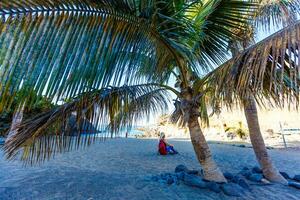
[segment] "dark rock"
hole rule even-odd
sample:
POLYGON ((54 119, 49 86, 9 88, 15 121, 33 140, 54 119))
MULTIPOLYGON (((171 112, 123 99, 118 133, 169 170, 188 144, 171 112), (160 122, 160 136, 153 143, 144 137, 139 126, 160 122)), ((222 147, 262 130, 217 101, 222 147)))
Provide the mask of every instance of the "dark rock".
POLYGON ((232 180, 234 176, 232 176, 234 175, 228 172, 226 172, 223 174, 226 179, 231 180, 232 180))
POLYGON ((177 176, 178 180, 182 180, 183 182, 185 174, 184 172, 178 172, 180 173, 176 173, 176 178, 177 176))
POLYGON ((245 148, 247 146, 243 144, 240 145, 238 145, 238 147, 245 148))
POLYGON ((188 172, 189 171, 187 167, 184 165, 178 165, 177 167, 176 165, 175 172, 175 173, 182 172, 188 172))
POLYGON ((249 191, 250 187, 249 185, 244 178, 238 175, 235 175, 232 180, 233 183, 237 183, 238 184, 245 189, 248 189, 249 191))
POLYGON ((255 173, 262 173, 262 170, 258 167, 256 166, 252 168, 252 172, 255 173))
POLYGON ((291 179, 291 177, 285 172, 280 172, 281 175, 286 179, 291 179))
POLYGON ((242 196, 243 192, 243 188, 237 184, 233 183, 226 183, 228 184, 223 184, 221 187, 221 188, 224 193, 225 194, 229 196, 233 196, 238 197, 242 196))
POLYGON ((300 175, 295 175, 293 179, 296 181, 300 182, 300 175))
POLYGON ((288 182, 288 185, 295 188, 300 189, 300 183, 294 182, 290 181, 292 182, 288 182))
POLYGON ((249 185, 246 181, 246 180, 241 178, 241 179, 238 180, 238 184, 243 188, 249 190, 250 190, 250 186, 249 185))
POLYGON ((261 182, 262 178, 263 180, 263 175, 262 174, 254 173, 255 174, 251 174, 248 178, 250 180, 256 182, 261 182))
POLYGON ((186 174, 184 176, 184 181, 183 179, 184 184, 187 184, 185 185, 201 188, 205 188, 207 187, 206 182, 203 181, 200 177, 195 175, 186 174))
POLYGON ((215 193, 220 193, 221 191, 220 185, 219 185, 215 182, 207 182, 206 184, 207 188, 211 190, 212 191, 217 192, 215 193))
POLYGON ((172 174, 170 173, 162 173, 164 174, 160 174, 160 177, 162 180, 166 180, 170 177, 172 177, 172 174))
POLYGON ((168 177, 167 180, 166 180, 168 185, 170 185, 174 183, 174 181, 172 177, 168 177))
POLYGON ((243 167, 242 171, 243 170, 251 170, 247 167, 243 167))
POLYGON ((247 178, 251 176, 252 174, 250 170, 243 170, 239 173, 242 175, 247 178))
POLYGON ((197 170, 188 170, 187 173, 190 174, 198 175, 199 171, 197 170))
POLYGON ((238 176, 240 175, 236 175, 232 178, 232 182, 236 183, 240 182, 238 181, 243 177, 238 176))

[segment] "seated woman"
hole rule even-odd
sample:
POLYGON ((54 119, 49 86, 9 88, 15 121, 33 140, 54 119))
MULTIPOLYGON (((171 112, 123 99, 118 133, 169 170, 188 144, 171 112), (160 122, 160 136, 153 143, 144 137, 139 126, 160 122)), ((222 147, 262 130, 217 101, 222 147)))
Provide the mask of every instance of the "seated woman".
POLYGON ((175 150, 173 145, 167 142, 165 138, 165 134, 163 133, 160 134, 159 146, 158 144, 159 152, 162 155, 173 154, 177 154, 179 153, 175 150))

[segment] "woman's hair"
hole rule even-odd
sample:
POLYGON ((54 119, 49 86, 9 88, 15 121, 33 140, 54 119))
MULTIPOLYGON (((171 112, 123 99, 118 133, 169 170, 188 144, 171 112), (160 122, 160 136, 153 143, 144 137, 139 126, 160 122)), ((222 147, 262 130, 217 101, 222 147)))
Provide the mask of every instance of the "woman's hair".
POLYGON ((162 132, 160 134, 160 139, 165 138, 165 134, 166 133, 162 132))

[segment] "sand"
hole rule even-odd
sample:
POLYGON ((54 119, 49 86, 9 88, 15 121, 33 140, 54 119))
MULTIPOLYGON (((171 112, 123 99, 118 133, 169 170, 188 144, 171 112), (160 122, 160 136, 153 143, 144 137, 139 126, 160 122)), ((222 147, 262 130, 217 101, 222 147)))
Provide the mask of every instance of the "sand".
MULTIPOLYGON (((283 199, 296 200, 300 199, 300 190, 295 189, 287 186, 273 185, 260 187, 262 186, 251 185, 252 192, 247 192, 243 197, 235 198, 226 196, 222 193, 218 194, 205 189, 192 188, 182 184, 168 186, 158 182, 151 181, 151 176, 167 172, 173 172, 176 165, 183 164, 193 169, 199 169, 200 167, 195 157, 190 141, 183 139, 178 139, 170 140, 181 154, 172 156, 158 156, 156 152, 157 140, 149 139, 120 139, 107 140, 105 143, 97 143, 83 150, 70 152, 65 154, 59 155, 54 159, 39 166, 24 168, 19 161, 8 162, 4 159, 2 150, 0 153, 0 199, 37 199, 41 200, 46 199, 133 199, 141 200, 146 199, 202 199, 206 200, 213 199, 253 199, 258 200, 263 199, 267 200, 274 199, 285 200, 283 199)), ((221 169, 225 172, 237 173, 242 167, 246 166, 251 167, 256 165, 255 157, 251 148, 242 148, 224 144, 210 144, 214 156, 221 169)), ((272 158, 280 170, 288 172, 291 175, 300 174, 300 149, 275 150, 269 151, 272 158)))

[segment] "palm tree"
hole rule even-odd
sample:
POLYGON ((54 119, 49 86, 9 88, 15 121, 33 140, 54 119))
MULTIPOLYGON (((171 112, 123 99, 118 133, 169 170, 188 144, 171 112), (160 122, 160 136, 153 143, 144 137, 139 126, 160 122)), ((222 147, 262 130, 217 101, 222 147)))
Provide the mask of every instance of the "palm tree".
MULTIPOLYGON (((261 132, 258 117, 255 99, 251 92, 249 95, 242 97, 244 108, 245 114, 247 121, 250 135, 250 139, 258 161, 262 168, 263 173, 266 178, 271 181, 280 183, 287 184, 287 182, 275 167, 272 162, 267 152, 261 132)), ((266 1, 262 1, 260 6, 255 16, 256 21, 256 25, 260 25, 259 22, 266 29, 270 29, 270 21, 274 20, 273 21, 273 25, 280 26, 280 25, 284 26, 293 23, 297 19, 296 16, 295 11, 299 12, 299 7, 295 7, 300 3, 296 1, 284 1, 280 0, 274 2, 266 1)), ((248 34, 243 34, 243 41, 241 41, 244 50, 254 42, 253 34, 249 34, 255 32, 252 30, 253 26, 249 26, 248 34)))
MULTIPOLYGON (((116 131, 127 124, 131 124, 133 118, 142 116, 137 110, 131 111, 131 102, 135 99, 152 100, 141 98, 150 96, 155 90, 141 95, 131 96, 131 101, 127 98, 119 100, 120 93, 110 93, 110 103, 100 104, 108 98, 99 97, 97 101, 87 97, 94 91, 99 94, 103 91, 107 92, 109 85, 118 86, 125 83, 129 85, 147 81, 159 83, 161 87, 174 92, 179 98, 184 115, 190 129, 192 142, 198 158, 204 170, 204 178, 220 182, 226 181, 213 159, 198 122, 199 110, 198 99, 199 93, 192 88, 193 81, 189 78, 192 71, 200 73, 202 69, 208 68, 213 63, 220 63, 225 61, 227 56, 226 47, 227 41, 235 36, 230 30, 234 27, 239 28, 251 16, 248 11, 254 8, 254 4, 243 1, 231 1, 217 0, 204 2, 198 1, 150 1, 142 0, 138 1, 78 0, 51 0, 42 1, 38 0, 26 1, 6 0, 1 2, 0 14, 2 21, 0 25, 1 62, 1 85, 0 110, 4 110, 16 92, 21 88, 33 89, 39 94, 57 101, 67 97, 72 103, 62 105, 59 110, 51 110, 21 124, 16 136, 5 145, 6 151, 10 158, 20 149, 24 149, 24 159, 40 161, 57 147, 60 152, 62 147, 70 148, 71 143, 66 141, 68 137, 66 122, 70 113, 76 111, 78 119, 87 117, 82 112, 89 114, 92 121, 99 125, 106 122, 102 120, 96 121, 91 116, 97 116, 98 110, 108 110, 100 115, 104 119, 109 116, 111 130, 116 131), (177 71, 181 82, 179 91, 161 84, 166 80, 175 69, 177 71), (56 137, 43 137, 49 133, 46 129, 56 133, 56 137), (239 18, 236 13, 241 13, 245 18, 239 18), (65 144, 56 146, 59 142, 65 144)), ((151 107, 147 107, 147 115, 151 111, 151 107)), ((77 138, 82 138, 82 134, 78 134, 77 138)), ((128 86, 129 91, 134 86, 128 86)), ((24 100, 29 97, 24 96, 24 100)))
MULTIPOLYGON (((71 139, 67 121, 71 113, 76 113, 77 121, 87 118, 99 127, 110 122, 110 130, 115 133, 123 127, 130 126, 136 119, 167 107, 164 103, 166 98, 162 91, 169 90, 177 95, 182 118, 189 128, 192 142, 198 159, 204 171, 204 178, 218 182, 225 182, 226 180, 213 159, 197 118, 204 113, 198 111, 205 97, 204 91, 209 90, 199 79, 200 74, 214 64, 225 62, 228 56, 227 47, 229 42, 238 36, 231 29, 244 29, 257 5, 243 0, 183 1, 156 1, 142 0, 138 1, 78 0, 35 0, 29 1, 5 0, 0 3, 0 14, 2 21, 0 25, 0 61, 1 65, 0 110, 5 110, 11 99, 20 88, 27 88, 56 101, 66 98, 70 99, 70 102, 26 121, 21 124, 16 135, 4 146, 9 159, 15 156, 19 150, 23 150, 23 159, 34 163, 49 158, 56 152, 61 152, 89 144, 93 141, 94 137, 87 135, 79 128, 75 141, 71 139), (175 73, 179 78, 179 91, 165 84, 169 77, 175 73)), ((254 54, 257 49, 253 48, 241 54, 245 57, 254 54)), ((254 78, 260 81, 265 79, 255 74, 254 78)), ((235 58, 228 63, 233 63, 240 60, 235 58)), ((23 102, 29 97, 24 95, 23 102)), ((246 70, 245 75, 250 75, 246 70)), ((227 67, 222 67, 220 71, 227 67)))
MULTIPOLYGON (((278 0, 273 2, 261 0, 259 6, 254 15, 254 22, 250 21, 250 23, 245 30, 238 30, 237 34, 239 37, 234 40, 229 42, 231 52, 234 57, 237 57, 238 52, 244 50, 254 43, 254 26, 262 26, 266 30, 270 30, 271 22, 273 26, 285 26, 293 23, 297 20, 296 14, 300 11, 299 7, 300 3, 299 1, 284 1, 278 0), (239 47, 242 48, 240 51, 239 47)), ((287 184, 287 182, 275 167, 272 162, 267 152, 261 132, 258 117, 255 98, 253 94, 253 89, 251 84, 247 93, 239 96, 240 99, 244 108, 246 118, 248 125, 250 135, 250 139, 257 159, 262 168, 263 174, 269 181, 287 184)), ((298 87, 300 77, 295 76, 292 80, 295 79, 295 86, 298 87)), ((291 55, 286 55, 286 59, 289 59, 289 64, 292 60, 291 55)), ((298 92, 293 89, 288 89, 292 93, 298 94, 298 92)), ((263 94, 267 99, 270 92, 265 90, 267 94, 263 94)), ((228 85, 224 85, 224 91, 229 89, 228 85)), ((275 99, 279 102, 283 101, 284 105, 284 99, 275 99)), ((294 57, 293 61, 295 66, 296 57, 294 57)), ((236 81, 238 77, 231 79, 236 81)), ((220 91, 215 93, 219 96, 220 91)), ((245 76, 246 72, 240 75, 245 76)), ((288 54, 292 52, 292 51, 285 53, 288 54)), ((284 85, 288 88, 290 86, 284 85)), ((221 76, 219 73, 217 76, 221 76)), ((211 83, 215 85, 215 82, 211 83)), ((295 95, 297 99, 299 98, 295 95)))
POLYGON ((261 20, 265 23, 265 29, 268 29, 273 18, 278 19, 276 21, 285 25, 290 24, 290 26, 255 45, 245 51, 257 51, 250 56, 243 53, 239 55, 238 45, 245 50, 254 40, 252 36, 253 30, 251 25, 247 33, 242 33, 240 38, 243 40, 239 43, 235 41, 232 46, 232 51, 238 59, 239 65, 232 65, 232 60, 222 66, 215 73, 210 75, 216 77, 209 80, 214 82, 213 84, 219 84, 219 91, 215 93, 218 95, 224 93, 224 99, 229 105, 233 101, 232 98, 238 98, 244 108, 249 130, 251 142, 258 161, 262 168, 264 176, 271 181, 286 184, 288 183, 280 174, 273 164, 267 152, 261 132, 259 124, 256 103, 264 103, 265 100, 269 100, 275 106, 283 107, 286 99, 289 104, 298 103, 299 97, 299 76, 296 72, 300 70, 297 64, 299 56, 298 46, 296 41, 299 33, 299 22, 295 22, 295 17, 287 14, 295 9, 299 12, 299 7, 294 6, 300 3, 296 1, 279 1, 270 3, 270 2, 263 3, 256 15, 256 19, 261 20), (227 71, 226 76, 221 77, 225 71, 227 71), (265 77, 264 80, 259 80, 259 77, 265 77), (230 79, 234 80, 228 85, 230 79), (220 77, 219 81, 215 82, 220 77), (286 12, 281 12, 283 10, 286 12))

